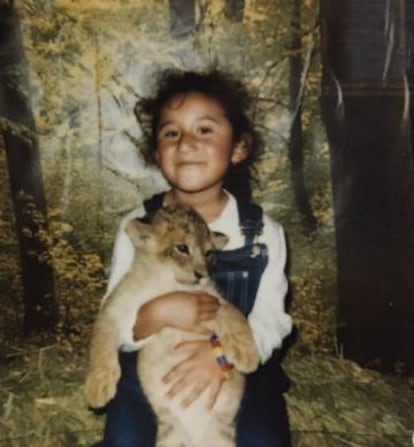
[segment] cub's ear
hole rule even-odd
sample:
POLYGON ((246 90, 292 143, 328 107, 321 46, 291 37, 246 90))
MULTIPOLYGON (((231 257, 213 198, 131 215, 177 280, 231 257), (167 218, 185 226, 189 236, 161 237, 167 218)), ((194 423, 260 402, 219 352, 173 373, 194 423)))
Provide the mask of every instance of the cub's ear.
POLYGON ((125 230, 134 246, 138 248, 141 248, 147 245, 152 238, 152 229, 151 224, 142 220, 137 218, 130 221, 126 224, 125 230))
POLYGON ((216 250, 220 250, 221 249, 226 245, 229 240, 229 238, 224 234, 219 232, 213 231, 211 233, 211 237, 213 245, 216 250))

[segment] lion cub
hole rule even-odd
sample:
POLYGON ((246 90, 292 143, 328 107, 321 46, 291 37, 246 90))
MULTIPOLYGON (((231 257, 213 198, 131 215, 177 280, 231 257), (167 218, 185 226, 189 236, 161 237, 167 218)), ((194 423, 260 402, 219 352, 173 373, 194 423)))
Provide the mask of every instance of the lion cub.
POLYGON ((174 346, 181 342, 208 337, 169 327, 151 336, 146 344, 140 349, 137 368, 143 389, 158 419, 157 447, 232 447, 236 446, 234 421, 244 388, 244 373, 255 371, 259 362, 259 356, 248 324, 244 316, 232 305, 220 297, 209 275, 209 263, 213 250, 222 248, 228 240, 224 234, 210 232, 202 218, 189 207, 164 207, 157 212, 150 223, 134 220, 128 223, 126 230, 135 248, 135 258, 129 271, 103 304, 95 322, 90 347, 89 367, 85 385, 85 393, 88 404, 93 407, 101 407, 114 397, 120 374, 118 359, 118 349, 130 340, 138 307, 155 297, 169 292, 183 290, 203 290, 218 297, 221 304, 216 319, 205 323, 206 327, 218 334, 228 361, 234 365, 235 371, 231 378, 224 382, 212 412, 206 409, 208 391, 204 393, 187 408, 182 408, 180 395, 170 400, 165 396, 169 388, 162 382, 162 377, 175 365, 186 357, 173 352, 174 346))

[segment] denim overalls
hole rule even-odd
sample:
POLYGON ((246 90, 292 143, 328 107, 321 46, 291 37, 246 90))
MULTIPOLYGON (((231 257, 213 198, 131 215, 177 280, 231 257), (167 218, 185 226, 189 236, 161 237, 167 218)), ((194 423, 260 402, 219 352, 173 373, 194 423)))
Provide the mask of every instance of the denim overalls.
MULTIPOLYGON (((280 366, 276 351, 273 356, 254 373, 247 375, 246 387, 237 420, 237 447, 290 447, 289 425, 283 393, 288 389, 288 380, 280 366)), ((254 204, 242 204, 238 200, 238 207, 242 232, 245 237, 245 245, 239 249, 217 252, 214 268, 214 278, 224 297, 240 309, 246 317, 252 309, 262 274, 267 264, 267 246, 254 242, 255 236, 261 233, 263 225, 261 208, 254 204)), ((108 404, 106 426, 103 440, 94 447, 155 447, 156 425, 153 412, 142 391, 137 377, 136 366, 136 352, 120 352, 120 358, 122 373, 115 398, 108 404)), ((159 194, 144 203, 147 215, 151 215, 162 205, 163 195, 159 194)))

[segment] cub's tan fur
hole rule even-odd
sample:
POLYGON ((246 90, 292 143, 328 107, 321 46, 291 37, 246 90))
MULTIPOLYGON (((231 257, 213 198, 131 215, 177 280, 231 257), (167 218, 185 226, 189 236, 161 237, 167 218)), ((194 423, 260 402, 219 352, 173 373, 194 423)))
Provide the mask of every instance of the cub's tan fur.
POLYGON ((185 357, 173 353, 173 347, 181 342, 205 337, 173 328, 166 328, 156 334, 141 348, 138 363, 138 373, 144 390, 158 418, 157 447, 235 447, 234 419, 239 406, 244 387, 244 378, 242 374, 255 370, 259 362, 259 356, 247 321, 237 309, 219 296, 208 274, 208 259, 212 250, 222 248, 227 240, 226 236, 211 232, 198 214, 186 207, 166 207, 156 213, 150 225, 136 220, 128 224, 126 230, 135 248, 135 258, 130 269, 113 292, 105 301, 96 319, 91 340, 89 366, 85 387, 87 402, 93 407, 101 407, 114 397, 120 374, 118 359, 118 349, 130 339, 138 307, 152 298, 172 291, 203 290, 218 297, 221 303, 216 320, 204 324, 219 334, 227 357, 234 364, 236 371, 232 378, 224 383, 212 411, 206 411, 207 391, 187 408, 181 408, 182 395, 170 400, 166 398, 167 386, 163 384, 161 378, 175 365, 185 357))

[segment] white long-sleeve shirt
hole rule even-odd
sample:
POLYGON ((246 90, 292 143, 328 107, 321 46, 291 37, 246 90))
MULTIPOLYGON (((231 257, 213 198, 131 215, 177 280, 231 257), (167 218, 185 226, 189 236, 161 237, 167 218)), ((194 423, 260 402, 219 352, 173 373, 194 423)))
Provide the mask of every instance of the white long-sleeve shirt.
MULTIPOLYGON (((292 326, 292 319, 285 311, 285 298, 288 286, 287 280, 284 271, 286 260, 286 247, 284 233, 282 227, 268 216, 264 214, 263 219, 264 226, 262 234, 257 238, 257 242, 266 244, 268 248, 268 263, 262 276, 257 293, 254 305, 248 319, 262 362, 266 361, 271 355, 274 349, 280 347, 285 336, 291 332, 292 326)), ((110 276, 107 291, 104 300, 112 291, 131 266, 134 254, 133 246, 124 230, 126 223, 131 219, 145 215, 144 207, 140 206, 125 216, 121 222, 115 242, 110 276)), ((230 238, 224 249, 229 250, 243 247, 245 239, 241 232, 237 204, 235 197, 228 193, 229 199, 219 217, 208 225, 211 230, 223 233, 230 238)), ((131 347, 138 348, 144 344, 148 339, 133 343, 131 330, 131 347)))

